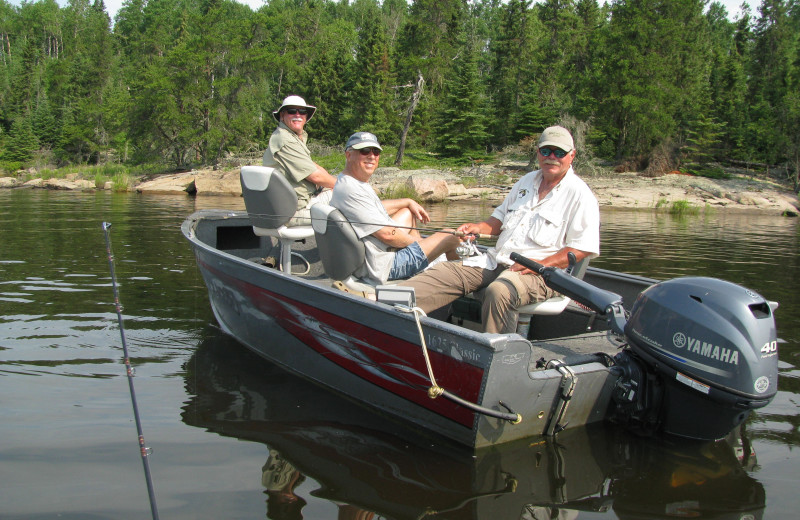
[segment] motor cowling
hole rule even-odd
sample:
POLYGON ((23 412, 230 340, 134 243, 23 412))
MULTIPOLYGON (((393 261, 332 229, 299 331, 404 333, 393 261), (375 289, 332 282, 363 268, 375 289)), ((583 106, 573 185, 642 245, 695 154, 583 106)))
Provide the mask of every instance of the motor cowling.
POLYGON ((625 333, 632 351, 649 370, 661 376, 664 390, 658 413, 662 429, 669 433, 697 439, 710 440, 721 438, 744 421, 751 410, 767 405, 777 392, 778 355, 776 330, 773 313, 768 302, 755 292, 723 280, 701 277, 684 277, 655 284, 640 294, 633 306, 625 328, 625 333))

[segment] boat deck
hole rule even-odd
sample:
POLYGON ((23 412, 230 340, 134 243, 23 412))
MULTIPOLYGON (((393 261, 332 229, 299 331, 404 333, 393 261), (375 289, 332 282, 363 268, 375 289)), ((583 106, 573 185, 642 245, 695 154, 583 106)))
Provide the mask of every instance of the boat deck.
POLYGON ((541 358, 548 360, 556 360, 563 361, 577 357, 598 354, 603 354, 612 357, 617 354, 624 343, 620 341, 612 334, 607 331, 596 331, 574 336, 531 341, 533 349, 532 359, 537 360, 541 358))

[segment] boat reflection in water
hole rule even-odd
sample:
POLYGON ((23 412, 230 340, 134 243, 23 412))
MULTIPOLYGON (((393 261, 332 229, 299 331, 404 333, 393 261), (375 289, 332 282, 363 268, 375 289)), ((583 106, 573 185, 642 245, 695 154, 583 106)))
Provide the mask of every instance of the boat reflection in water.
POLYGON ((467 519, 529 519, 576 518, 580 511, 607 512, 609 518, 629 519, 686 517, 724 519, 761 519, 765 505, 764 488, 745 471, 756 463, 746 438, 737 433, 715 443, 695 443, 673 439, 639 439, 609 425, 568 430, 551 440, 536 438, 473 452, 442 439, 427 436, 273 366, 223 334, 210 332, 187 364, 186 386, 191 396, 182 413, 184 422, 222 435, 267 444, 270 453, 261 477, 267 496, 267 517, 275 519, 301 518, 305 501, 292 490, 308 476, 320 483, 321 488, 313 492, 314 497, 331 501, 339 507, 339 518, 367 519, 379 516, 400 519, 442 518, 467 519))

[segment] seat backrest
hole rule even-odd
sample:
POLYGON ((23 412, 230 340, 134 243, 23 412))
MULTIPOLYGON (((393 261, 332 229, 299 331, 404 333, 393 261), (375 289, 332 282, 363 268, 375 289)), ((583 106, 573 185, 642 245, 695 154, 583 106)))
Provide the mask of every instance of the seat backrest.
POLYGON ((244 201, 251 223, 255 227, 270 229, 276 229, 286 224, 294 215, 297 209, 297 195, 287 179, 276 169, 262 166, 242 166, 240 173, 240 179, 244 201))
POLYGON ((365 247, 363 243, 357 236, 352 226, 339 210, 327 204, 317 203, 310 207, 313 230, 318 250, 326 275, 335 280, 344 280, 355 272, 365 262, 365 247))

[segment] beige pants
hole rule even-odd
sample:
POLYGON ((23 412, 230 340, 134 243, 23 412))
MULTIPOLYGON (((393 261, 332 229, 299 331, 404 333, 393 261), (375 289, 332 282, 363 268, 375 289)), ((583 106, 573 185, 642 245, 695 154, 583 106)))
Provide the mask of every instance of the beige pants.
POLYGON ((465 266, 459 261, 442 262, 400 284, 415 288, 417 305, 427 313, 449 305, 459 297, 485 288, 482 307, 482 321, 486 332, 507 333, 516 331, 517 312, 515 308, 533 302, 542 301, 553 296, 556 292, 545 285, 544 280, 537 274, 520 275, 501 266, 494 270, 488 270, 478 267, 465 266))
POLYGON ((332 189, 326 189, 317 195, 311 198, 305 208, 297 210, 294 216, 286 225, 288 227, 303 226, 307 226, 311 225, 311 218, 310 209, 313 205, 321 202, 326 204, 330 204, 333 191, 332 189))

